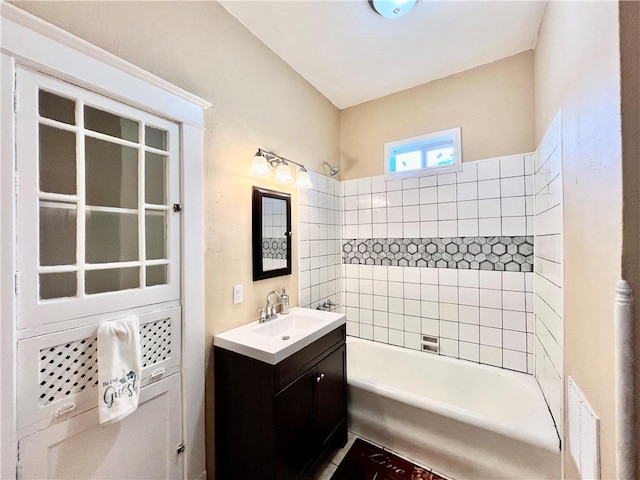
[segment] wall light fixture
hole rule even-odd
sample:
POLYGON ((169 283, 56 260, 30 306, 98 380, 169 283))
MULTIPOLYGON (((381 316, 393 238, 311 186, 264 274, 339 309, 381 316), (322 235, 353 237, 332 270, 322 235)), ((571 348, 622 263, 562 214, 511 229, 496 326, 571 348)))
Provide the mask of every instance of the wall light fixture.
POLYGON ((249 171, 249 175, 255 177, 267 177, 271 176, 272 170, 276 170, 273 179, 275 183, 286 184, 294 183, 294 178, 291 173, 289 163, 296 165, 298 169, 295 180, 295 186, 300 189, 305 189, 312 188, 312 184, 305 166, 297 162, 285 158, 268 151, 259 148, 254 157, 249 171))

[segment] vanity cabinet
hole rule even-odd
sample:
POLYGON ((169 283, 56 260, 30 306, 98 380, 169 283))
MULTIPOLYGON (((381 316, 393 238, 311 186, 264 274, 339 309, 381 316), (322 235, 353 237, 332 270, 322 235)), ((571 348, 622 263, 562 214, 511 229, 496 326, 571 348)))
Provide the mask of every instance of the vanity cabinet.
POLYGON ((260 479, 289 480, 300 479, 326 451, 335 446, 343 446, 347 439, 346 364, 345 326, 342 325, 309 345, 274 365, 216 346, 214 350, 216 446, 216 478, 220 480, 260 479))

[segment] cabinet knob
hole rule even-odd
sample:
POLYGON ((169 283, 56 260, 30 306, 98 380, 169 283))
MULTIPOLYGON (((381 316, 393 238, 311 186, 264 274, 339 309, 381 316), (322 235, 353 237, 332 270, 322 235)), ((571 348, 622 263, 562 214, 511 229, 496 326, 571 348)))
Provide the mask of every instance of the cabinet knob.
POLYGON ((319 383, 325 376, 324 372, 323 374, 322 372, 320 375, 316 377, 316 382, 319 383))

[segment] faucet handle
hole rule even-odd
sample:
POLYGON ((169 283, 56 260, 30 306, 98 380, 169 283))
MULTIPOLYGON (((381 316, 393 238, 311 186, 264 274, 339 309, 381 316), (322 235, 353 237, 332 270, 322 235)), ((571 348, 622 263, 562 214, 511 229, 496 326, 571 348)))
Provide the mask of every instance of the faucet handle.
POLYGON ((255 310, 259 312, 260 312, 260 317, 259 322, 261 323, 266 321, 267 313, 265 308, 259 308, 255 310))

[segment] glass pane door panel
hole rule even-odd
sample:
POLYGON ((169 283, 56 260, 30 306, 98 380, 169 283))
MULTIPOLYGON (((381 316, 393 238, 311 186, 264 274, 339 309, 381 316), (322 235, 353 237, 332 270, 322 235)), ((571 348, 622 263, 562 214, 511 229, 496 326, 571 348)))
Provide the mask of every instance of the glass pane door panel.
POLYGON ((159 129, 147 126, 145 128, 145 144, 150 147, 162 150, 167 150, 167 132, 159 129))
POLYGON ((166 205, 166 173, 167 157, 162 155, 146 152, 145 157, 145 202, 151 204, 166 205))
POLYGON ((76 272, 63 272, 59 273, 39 274, 39 298, 44 300, 57 298, 72 297, 76 296, 77 290, 77 276, 76 272))
POLYGON ((39 179, 40 191, 44 192, 76 195, 76 138, 75 133, 41 124, 39 128, 39 179))
POLYGON ((75 101, 67 98, 56 95, 47 91, 39 90, 38 100, 39 106, 39 115, 42 117, 47 118, 71 125, 75 125, 75 101))
POLYGON ((138 149, 88 137, 85 138, 85 157, 86 201, 87 205, 129 208, 135 209, 138 205, 138 149))
POLYGON ((100 270, 90 270, 85 272, 85 292, 88 294, 94 294, 128 289, 139 288, 140 284, 139 275, 139 267, 128 267, 126 268, 119 268, 100 270))
POLYGON ((167 265, 154 265, 146 267, 146 286, 162 285, 167 283, 167 265))
POLYGON ((41 266, 66 265, 72 265, 76 264, 76 227, 77 207, 72 204, 46 202, 41 202, 39 216, 39 253, 41 266))
POLYGON ((139 259, 138 246, 138 218, 137 213, 127 213, 92 211, 86 211, 86 240, 85 251, 87 263, 104 263, 128 261, 135 261, 139 259))
POLYGON ((157 211, 147 210, 145 218, 146 224, 146 260, 163 259, 167 258, 166 247, 167 242, 166 239, 167 235, 166 230, 166 211, 157 211))
POLYGON ((139 142, 139 123, 90 106, 84 106, 84 125, 86 129, 101 133, 118 138, 134 142, 139 142))

